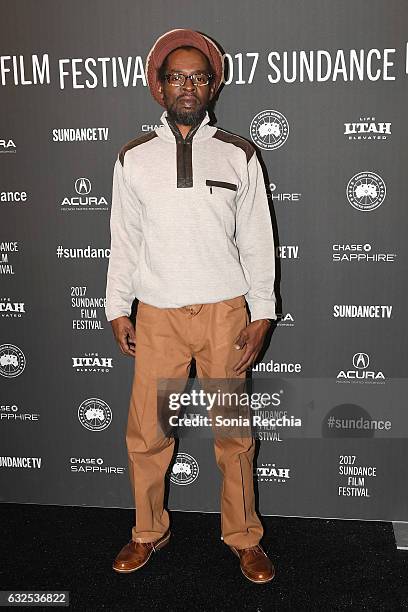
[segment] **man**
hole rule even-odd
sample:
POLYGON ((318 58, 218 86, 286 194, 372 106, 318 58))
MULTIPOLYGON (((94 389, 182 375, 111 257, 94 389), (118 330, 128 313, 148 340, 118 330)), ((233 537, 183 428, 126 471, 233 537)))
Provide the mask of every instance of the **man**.
MULTIPOLYGON (((193 30, 175 29, 158 38, 147 57, 146 72, 151 95, 166 109, 161 116, 162 126, 129 142, 120 150, 114 169, 111 220, 111 252, 108 269, 106 315, 122 352, 136 359, 126 435, 131 485, 135 499, 136 521, 132 529, 132 538, 117 555, 112 568, 118 572, 132 572, 142 567, 158 549, 168 543, 170 535, 168 511, 163 507, 165 477, 174 449, 174 439, 158 433, 157 378, 187 380, 194 357, 199 379, 244 378, 262 347, 271 319, 275 319, 274 268, 274 241, 266 194, 261 168, 251 144, 238 136, 209 125, 208 106, 221 84, 223 77, 223 57, 216 45, 207 37, 193 30), (130 320, 131 305, 135 296, 139 299, 135 330, 130 320), (251 323, 246 309, 247 301, 251 315, 251 323)), ((253 483, 254 439, 232 437, 214 440, 216 460, 223 475, 221 502, 222 541, 239 557, 241 571, 251 582, 264 583, 274 578, 274 567, 259 542, 264 532, 255 510, 253 483)))

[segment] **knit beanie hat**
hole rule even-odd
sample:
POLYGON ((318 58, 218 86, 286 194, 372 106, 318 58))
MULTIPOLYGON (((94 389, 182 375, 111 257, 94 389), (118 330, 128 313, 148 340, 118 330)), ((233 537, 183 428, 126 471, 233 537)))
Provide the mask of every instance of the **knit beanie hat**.
POLYGON ((206 55, 214 73, 215 90, 214 95, 218 90, 224 77, 224 66, 223 55, 214 42, 204 35, 196 31, 189 29, 173 29, 158 38, 149 52, 147 56, 145 68, 148 84, 151 93, 154 98, 161 106, 166 107, 160 96, 158 88, 160 84, 158 77, 158 71, 167 55, 172 51, 181 46, 188 45, 196 48, 206 55))

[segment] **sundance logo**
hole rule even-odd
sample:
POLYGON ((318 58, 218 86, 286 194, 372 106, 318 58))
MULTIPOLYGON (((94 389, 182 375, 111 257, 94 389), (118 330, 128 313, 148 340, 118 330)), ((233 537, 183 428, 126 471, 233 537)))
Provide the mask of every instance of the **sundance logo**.
POLYGON ((339 304, 333 306, 333 318, 386 318, 390 319, 392 316, 393 305, 343 305, 339 304))
POLYGON ((353 362, 353 369, 347 370, 341 370, 337 375, 337 382, 354 383, 373 383, 384 384, 385 380, 385 377, 382 371, 378 371, 371 369, 369 369, 370 361, 368 353, 358 352, 353 355, 352 364, 353 362))
POLYGON ((82 128, 57 128, 52 130, 52 141, 57 142, 72 142, 95 141, 107 141, 109 138, 109 127, 84 127, 82 128))
POLYGON ((0 456, 0 467, 13 468, 37 469, 41 469, 42 457, 28 457, 6 456, 0 456))
POLYGON ((7 202, 15 203, 13 202, 18 203, 27 202, 27 192, 25 191, 14 191, 10 190, 12 191, 1 191, 0 194, 0 202, 9 203, 7 202))
POLYGON ((65 247, 59 244, 56 248, 56 254, 57 258, 68 259, 94 259, 109 258, 110 254, 110 248, 91 247, 91 245, 87 245, 85 248, 81 247, 65 247))
POLYGON ((297 245, 278 245, 275 250, 276 256, 280 259, 296 259, 298 258, 299 250, 299 246, 297 245))
POLYGON ((10 242, 0 242, 0 275, 15 275, 13 264, 9 260, 10 255, 13 256, 13 254, 19 252, 19 241, 12 241, 10 242))
POLYGON ((261 372, 289 373, 297 373, 301 372, 302 368, 302 363, 286 362, 278 362, 271 360, 267 362, 260 362, 253 367, 252 366, 252 371, 261 372))
POLYGON ((77 196, 65 196, 60 204, 60 209, 64 211, 69 210, 108 210, 108 203, 104 196, 98 195, 91 195, 92 185, 90 180, 85 177, 80 177, 75 180, 74 187, 77 196))

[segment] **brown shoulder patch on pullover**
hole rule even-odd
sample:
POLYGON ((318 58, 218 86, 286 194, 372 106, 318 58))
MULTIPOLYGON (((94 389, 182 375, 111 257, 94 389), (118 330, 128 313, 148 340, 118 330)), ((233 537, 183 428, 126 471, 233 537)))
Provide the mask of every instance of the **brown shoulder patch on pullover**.
POLYGON ((149 141, 157 136, 156 131, 150 131, 130 141, 124 145, 121 149, 119 153, 119 159, 122 166, 124 165, 124 157, 126 152, 131 149, 139 145, 149 141))
POLYGON ((227 143, 232 144, 242 149, 246 153, 247 162, 249 162, 255 152, 255 148, 251 144, 251 143, 236 134, 230 133, 224 130, 217 129, 213 137, 227 143))

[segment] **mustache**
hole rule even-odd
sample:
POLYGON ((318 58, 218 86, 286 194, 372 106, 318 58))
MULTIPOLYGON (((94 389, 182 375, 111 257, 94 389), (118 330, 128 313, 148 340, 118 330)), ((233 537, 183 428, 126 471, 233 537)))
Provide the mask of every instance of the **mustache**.
POLYGON ((181 99, 185 98, 188 99, 194 99, 198 100, 197 96, 194 95, 182 94, 177 98, 178 100, 181 99))

